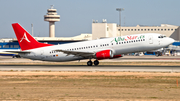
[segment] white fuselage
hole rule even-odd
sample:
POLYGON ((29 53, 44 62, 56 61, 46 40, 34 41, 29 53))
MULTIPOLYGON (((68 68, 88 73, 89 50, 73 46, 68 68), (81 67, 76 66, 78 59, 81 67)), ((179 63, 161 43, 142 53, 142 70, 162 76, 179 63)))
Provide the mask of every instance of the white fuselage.
POLYGON ((34 60, 53 61, 60 61, 58 62, 64 61, 68 61, 84 59, 86 58, 76 55, 68 55, 62 52, 53 51, 58 49, 63 50, 78 52, 93 52, 95 53, 104 50, 111 50, 113 51, 113 55, 117 55, 135 52, 140 52, 152 50, 157 49, 164 47, 166 47, 170 44, 174 42, 174 40, 170 38, 166 37, 160 38, 158 37, 163 35, 159 34, 156 34, 151 33, 147 34, 139 34, 135 35, 118 37, 102 39, 95 40, 89 41, 78 42, 66 44, 50 46, 33 49, 29 50, 32 52, 28 54, 19 53, 21 57, 29 58, 34 60))

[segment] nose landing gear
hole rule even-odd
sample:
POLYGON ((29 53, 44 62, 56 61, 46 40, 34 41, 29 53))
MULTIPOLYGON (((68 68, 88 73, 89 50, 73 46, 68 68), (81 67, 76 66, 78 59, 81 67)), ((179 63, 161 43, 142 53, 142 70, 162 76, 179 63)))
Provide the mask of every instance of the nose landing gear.
MULTIPOLYGON (((92 66, 93 64, 93 63, 90 59, 87 63, 87 66, 92 66)), ((97 60, 96 61, 95 59, 94 64, 96 67, 99 63, 99 61, 97 60)))

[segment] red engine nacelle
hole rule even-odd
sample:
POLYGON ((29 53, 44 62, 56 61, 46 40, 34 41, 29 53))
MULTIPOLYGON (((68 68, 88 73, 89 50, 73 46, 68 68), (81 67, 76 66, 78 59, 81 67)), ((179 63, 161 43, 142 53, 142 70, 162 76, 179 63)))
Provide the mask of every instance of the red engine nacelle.
POLYGON ((96 57, 98 60, 103 59, 110 59, 122 57, 122 55, 114 55, 112 50, 104 50, 96 53, 96 57))
POLYGON ((96 58, 99 59, 106 59, 113 58, 113 54, 112 50, 104 50, 96 53, 96 58))

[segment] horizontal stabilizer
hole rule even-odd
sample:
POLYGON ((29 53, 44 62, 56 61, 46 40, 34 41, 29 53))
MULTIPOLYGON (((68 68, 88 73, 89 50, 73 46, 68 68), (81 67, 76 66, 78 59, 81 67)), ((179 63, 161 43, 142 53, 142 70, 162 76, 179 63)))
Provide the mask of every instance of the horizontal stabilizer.
POLYGON ((6 51, 4 52, 16 53, 32 53, 29 51, 6 51))

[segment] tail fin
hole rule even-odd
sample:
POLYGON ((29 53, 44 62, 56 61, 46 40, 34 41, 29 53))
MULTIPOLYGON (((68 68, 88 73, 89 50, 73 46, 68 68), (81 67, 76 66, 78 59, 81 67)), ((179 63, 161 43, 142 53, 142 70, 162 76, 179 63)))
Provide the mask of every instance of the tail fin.
POLYGON ((53 45, 49 44, 40 43, 31 36, 21 25, 17 23, 13 23, 12 26, 16 35, 18 41, 22 51, 25 50, 33 49, 42 47, 51 46, 53 45))

